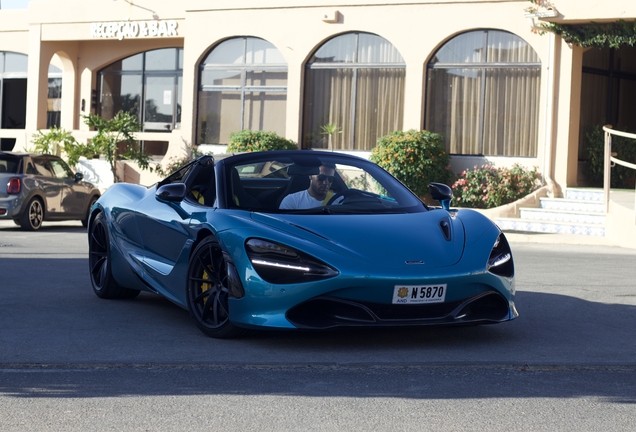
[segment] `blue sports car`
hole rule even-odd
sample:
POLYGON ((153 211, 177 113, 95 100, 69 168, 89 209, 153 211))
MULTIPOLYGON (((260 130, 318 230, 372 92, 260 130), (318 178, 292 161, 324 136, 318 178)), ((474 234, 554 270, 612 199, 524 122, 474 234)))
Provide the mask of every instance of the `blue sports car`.
POLYGON ((339 153, 299 150, 236 154, 216 161, 212 156, 202 156, 151 187, 121 183, 113 185, 92 207, 88 231, 90 276, 94 292, 101 298, 134 298, 141 290, 159 294, 188 310, 200 330, 210 337, 232 338, 252 329, 327 329, 342 326, 405 326, 498 323, 516 318, 513 258, 509 244, 499 228, 477 211, 449 209, 452 193, 448 186, 432 182, 429 192, 442 206, 428 206, 391 175, 369 160, 339 153))

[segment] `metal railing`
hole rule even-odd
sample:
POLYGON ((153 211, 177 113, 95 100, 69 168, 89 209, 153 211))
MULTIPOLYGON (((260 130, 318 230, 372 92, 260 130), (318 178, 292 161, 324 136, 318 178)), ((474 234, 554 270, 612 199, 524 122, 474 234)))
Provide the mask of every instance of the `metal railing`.
MULTIPOLYGON (((610 187, 611 179, 611 169, 614 165, 612 163, 627 167, 628 168, 636 170, 636 165, 616 158, 616 153, 613 153, 611 149, 612 145, 612 135, 614 135, 636 140, 636 133, 634 134, 613 130, 611 125, 603 126, 604 134, 604 194, 605 208, 606 214, 609 210, 610 187)), ((635 191, 635 212, 636 210, 636 189, 635 191)), ((634 143, 636 146, 636 141, 634 143)))

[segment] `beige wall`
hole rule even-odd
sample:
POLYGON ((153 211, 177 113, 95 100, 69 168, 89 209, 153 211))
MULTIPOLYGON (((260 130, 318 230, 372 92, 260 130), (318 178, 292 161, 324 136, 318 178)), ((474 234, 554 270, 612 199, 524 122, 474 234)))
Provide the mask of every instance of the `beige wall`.
MULTIPOLYGON (((205 54, 220 41, 235 36, 253 36, 263 38, 276 46, 288 62, 288 81, 286 123, 286 136, 297 141, 301 139, 302 99, 304 64, 315 49, 331 37, 345 32, 360 31, 375 33, 390 41, 402 55, 406 63, 405 103, 403 129, 419 129, 423 127, 426 74, 426 65, 434 51, 449 38, 471 29, 490 28, 508 31, 522 38, 534 48, 542 63, 538 158, 518 160, 530 166, 536 166, 563 187, 576 183, 576 147, 578 140, 578 115, 580 92, 580 51, 565 44, 557 37, 542 36, 532 31, 524 10, 533 5, 527 0, 445 0, 427 1, 391 0, 350 0, 341 3, 325 0, 236 0, 229 2, 202 0, 138 0, 131 2, 104 0, 59 0, 42 2, 31 2, 27 11, 0 11, 0 51, 17 51, 29 54, 29 80, 26 137, 43 127, 46 114, 46 69, 53 55, 57 54, 62 60, 64 74, 62 127, 85 132, 80 109, 82 99, 90 106, 91 89, 95 89, 95 72, 113 61, 139 52, 162 47, 184 47, 182 118, 181 129, 165 135, 170 142, 168 156, 182 153, 185 144, 190 144, 195 137, 198 64, 205 54), (117 40, 91 39, 91 22, 155 20, 177 20, 178 36, 170 38, 144 38, 117 40), (333 23, 323 21, 324 16, 335 16, 337 11, 338 21, 333 23)), ((555 0, 559 15, 549 19, 558 21, 625 18, 636 17, 636 0, 616 0, 601 3, 596 0, 555 0)), ((453 157, 454 169, 485 162, 485 158, 453 157)), ((513 158, 489 158, 488 162, 503 165, 518 161, 513 158)), ((16 133, 0 130, 0 137, 16 133)))
POLYGON ((558 22, 588 22, 592 20, 596 22, 609 21, 613 21, 618 19, 633 20, 636 16, 636 3, 632 0, 609 0, 605 1, 591 0, 553 0, 548 3, 553 4, 558 13, 558 17, 548 20, 558 22))

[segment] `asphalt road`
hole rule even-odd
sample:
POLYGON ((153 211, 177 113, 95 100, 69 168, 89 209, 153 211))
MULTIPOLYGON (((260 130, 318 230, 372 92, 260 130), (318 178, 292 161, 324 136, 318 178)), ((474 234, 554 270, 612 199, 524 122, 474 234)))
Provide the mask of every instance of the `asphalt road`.
POLYGON ((143 293, 135 300, 103 301, 92 293, 88 276, 86 232, 78 223, 50 223, 34 234, 19 231, 10 223, 0 221, 0 431, 211 430, 311 430, 578 431, 582 430, 633 431, 636 413, 636 250, 599 246, 512 243, 517 273, 517 307, 521 316, 513 322, 481 327, 356 330, 320 332, 260 332, 239 340, 211 340, 198 331, 187 312, 158 297, 143 293))

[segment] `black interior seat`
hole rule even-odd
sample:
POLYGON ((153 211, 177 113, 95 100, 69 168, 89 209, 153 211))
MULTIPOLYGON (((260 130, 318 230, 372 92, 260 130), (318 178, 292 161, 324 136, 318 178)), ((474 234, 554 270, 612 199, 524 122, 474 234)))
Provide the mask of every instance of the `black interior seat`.
POLYGON ((193 199, 203 205, 212 206, 215 200, 216 196, 214 171, 213 167, 206 169, 201 169, 192 182, 189 190, 193 199))
POLYGON ((290 177, 286 188, 276 201, 276 208, 279 208, 282 201, 286 196, 309 188, 310 182, 309 176, 314 175, 318 175, 320 171, 318 166, 304 166, 296 164, 288 166, 287 172, 290 177))
POLYGON ((257 209, 262 207, 257 199, 255 198, 247 192, 246 192, 241 183, 241 180, 238 171, 233 167, 231 171, 231 191, 232 195, 230 198, 232 207, 253 208, 257 209))

